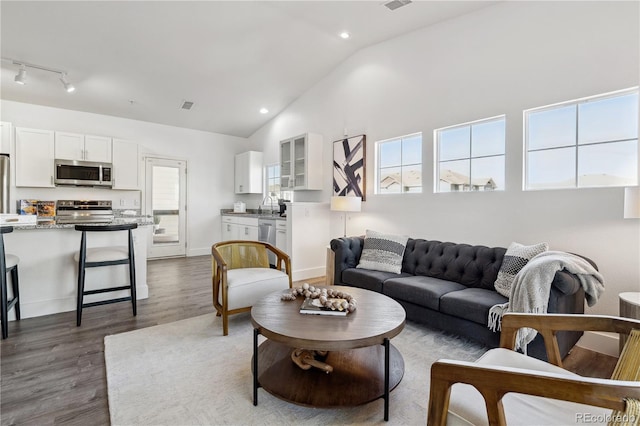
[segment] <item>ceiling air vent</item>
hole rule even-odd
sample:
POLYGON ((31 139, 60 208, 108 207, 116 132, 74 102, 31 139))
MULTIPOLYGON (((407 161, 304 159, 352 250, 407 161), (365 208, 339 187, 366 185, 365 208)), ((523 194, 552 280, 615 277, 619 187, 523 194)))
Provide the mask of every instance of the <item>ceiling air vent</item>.
POLYGON ((384 4, 384 6, 393 11, 412 2, 411 0, 392 0, 384 4))
POLYGON ((194 103, 195 102, 189 101, 183 101, 181 105, 181 109, 188 110, 189 110, 193 107, 194 103))

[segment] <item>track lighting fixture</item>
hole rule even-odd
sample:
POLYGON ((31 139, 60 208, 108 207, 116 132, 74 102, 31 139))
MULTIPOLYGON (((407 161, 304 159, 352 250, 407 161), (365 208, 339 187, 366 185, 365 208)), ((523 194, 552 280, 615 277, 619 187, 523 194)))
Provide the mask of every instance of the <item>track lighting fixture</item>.
POLYGON ((63 70, 60 70, 21 61, 8 58, 2 58, 3 61, 11 62, 12 64, 20 66, 18 73, 13 80, 18 84, 25 85, 26 83, 27 68, 36 69, 53 73, 61 75, 59 78, 62 83, 67 93, 75 92, 75 88, 67 79, 67 72, 63 70))
POLYGON ((63 73, 60 78, 60 80, 63 84, 65 88, 65 90, 69 93, 75 91, 75 87, 70 83, 68 82, 66 77, 66 73, 63 73))
POLYGON ((23 65, 22 65, 19 70, 18 74, 15 76, 14 81, 19 84, 23 85, 25 84, 26 74, 26 67, 23 65))

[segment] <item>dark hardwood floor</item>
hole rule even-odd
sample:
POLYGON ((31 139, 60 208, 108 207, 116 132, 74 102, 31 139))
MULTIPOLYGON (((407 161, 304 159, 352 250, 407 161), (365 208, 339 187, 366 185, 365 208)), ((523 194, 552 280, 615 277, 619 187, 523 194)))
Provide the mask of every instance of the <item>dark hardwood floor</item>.
MULTIPOLYGON (((0 376, 0 424, 5 425, 19 424, 42 425, 60 424, 71 425, 100 425, 109 424, 103 338, 109 335, 171 322, 213 312, 210 275, 211 267, 209 256, 156 260, 148 263, 149 299, 138 301, 138 316, 133 318, 129 302, 88 308, 83 311, 82 327, 75 327, 75 312, 70 312, 9 322, 9 338, 1 342, 0 376)), ((578 348, 564 362, 576 373, 597 377, 609 377, 616 359, 578 348)), ((308 280, 322 283, 324 279, 308 280)))

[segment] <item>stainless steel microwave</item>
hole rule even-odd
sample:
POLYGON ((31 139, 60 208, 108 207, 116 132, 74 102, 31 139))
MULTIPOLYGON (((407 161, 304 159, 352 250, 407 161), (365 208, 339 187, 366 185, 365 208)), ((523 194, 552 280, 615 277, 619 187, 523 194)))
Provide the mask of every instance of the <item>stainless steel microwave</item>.
POLYGON ((103 187, 112 187, 113 175, 113 168, 111 163, 106 163, 86 161, 68 160, 55 159, 55 186, 80 186, 103 187))

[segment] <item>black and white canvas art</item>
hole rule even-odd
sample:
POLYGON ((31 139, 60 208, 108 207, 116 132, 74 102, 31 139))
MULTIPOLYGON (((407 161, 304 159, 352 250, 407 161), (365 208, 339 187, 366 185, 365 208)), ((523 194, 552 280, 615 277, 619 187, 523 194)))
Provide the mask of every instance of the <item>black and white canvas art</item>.
POLYGON ((333 143, 333 184, 335 196, 359 196, 364 202, 366 193, 365 188, 366 181, 365 176, 365 153, 366 135, 357 135, 359 136, 346 137, 333 143))

